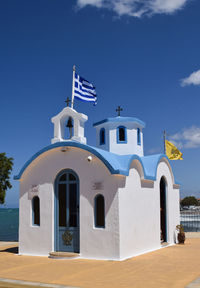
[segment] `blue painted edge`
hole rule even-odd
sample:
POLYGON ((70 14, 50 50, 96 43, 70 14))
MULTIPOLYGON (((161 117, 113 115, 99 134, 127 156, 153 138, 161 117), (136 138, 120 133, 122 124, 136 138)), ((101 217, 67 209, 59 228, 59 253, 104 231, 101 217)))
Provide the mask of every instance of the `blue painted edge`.
MULTIPOLYGON (((54 181, 54 192, 55 190, 54 197, 54 212, 55 210, 54 219, 54 251, 59 251, 59 228, 58 223, 59 219, 58 210, 58 188, 59 180, 60 176, 64 173, 71 173, 75 175, 76 179, 77 180, 73 182, 79 183, 78 184, 77 192, 79 201, 79 206, 80 208, 80 190, 79 192, 80 183, 79 185, 80 181, 79 178, 77 174, 74 170, 70 169, 62 169, 56 176, 56 177, 54 181)), ((79 208, 78 216, 78 233, 77 238, 78 236, 78 246, 77 248, 79 252, 78 253, 80 252, 80 210, 79 208)), ((67 181, 63 181, 63 182, 67 183, 67 181)))
POLYGON ((100 135, 100 145, 105 145, 106 144, 105 137, 106 137, 105 128, 102 127, 100 130, 99 137, 100 135), (104 131, 104 139, 103 140, 105 141, 102 141, 102 134, 104 131))
MULTIPOLYGON (((19 174, 14 176, 14 180, 19 180, 21 177, 26 168, 30 165, 32 161, 45 152, 51 150, 55 148, 62 147, 76 147, 87 151, 93 154, 99 158, 106 166, 111 173, 112 174, 117 174, 128 175, 127 172, 119 169, 115 169, 109 162, 109 161, 98 152, 97 149, 96 149, 92 147, 78 142, 72 141, 68 141, 64 142, 58 142, 45 147, 33 155, 24 165, 20 171, 19 174)), ((108 153, 114 155, 113 153, 107 152, 108 153)), ((104 152, 106 151, 102 150, 100 151, 104 152)), ((98 149, 99 151, 101 150, 99 149, 98 149)))
POLYGON ((117 142, 116 140, 117 144, 127 144, 127 128, 124 126, 118 126, 117 129, 116 137, 117 139, 116 138, 117 142), (122 128, 124 129, 125 139, 126 140, 120 141, 119 138, 119 129, 122 128))
POLYGON ((120 123, 129 122, 133 122, 137 123, 144 128, 147 125, 144 122, 137 118, 131 117, 123 117, 117 116, 119 117, 112 118, 108 118, 100 121, 93 124, 93 127, 97 126, 104 123, 108 122, 112 123, 115 122, 119 123, 120 121, 120 123))
MULTIPOLYGON (((143 171, 145 172, 144 174, 144 178, 147 179, 156 180, 156 178, 157 168, 161 160, 161 159, 165 158, 169 164, 169 158, 164 154, 156 154, 154 155, 145 156, 141 157, 141 161, 143 162, 143 171)), ((178 182, 174 177, 174 182, 173 184, 179 185, 182 183, 178 182)), ((172 171, 172 168, 170 164, 171 169, 172 171)), ((172 173, 174 176, 173 170, 172 173)))
POLYGON ((137 145, 140 145, 141 147, 141 133, 140 128, 137 128, 137 145))
MULTIPOLYGON (((14 180, 19 180, 26 169, 34 160, 42 154, 50 150, 60 147, 74 147, 82 149, 87 151, 93 154, 103 162, 110 172, 112 174, 118 174, 126 176, 130 175, 129 174, 129 170, 132 160, 138 160, 143 168, 144 175, 144 179, 151 180, 155 181, 156 179, 157 167, 162 158, 166 158, 168 162, 169 161, 168 157, 164 154, 159 154, 147 156, 140 157, 137 155, 118 155, 104 150, 74 141, 66 141, 64 142, 58 142, 45 147, 32 156, 24 165, 20 171, 19 174, 14 176, 14 180)), ((174 183, 179 185, 178 181, 174 183)))

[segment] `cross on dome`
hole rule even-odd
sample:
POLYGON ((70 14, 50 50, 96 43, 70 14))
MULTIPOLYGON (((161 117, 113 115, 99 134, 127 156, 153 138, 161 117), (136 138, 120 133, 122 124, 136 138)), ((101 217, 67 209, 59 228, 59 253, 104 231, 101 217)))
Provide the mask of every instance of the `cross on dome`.
POLYGON ((118 106, 118 109, 117 107, 116 112, 118 112, 118 116, 120 116, 120 112, 124 110, 120 107, 122 106, 118 106))

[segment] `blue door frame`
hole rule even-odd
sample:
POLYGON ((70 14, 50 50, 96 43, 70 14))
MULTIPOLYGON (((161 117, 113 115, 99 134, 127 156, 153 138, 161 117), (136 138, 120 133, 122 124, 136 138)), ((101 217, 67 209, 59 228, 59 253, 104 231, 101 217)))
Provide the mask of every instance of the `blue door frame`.
POLYGON ((55 182, 55 228, 54 226, 55 235, 54 233, 55 245, 54 250, 56 251, 73 252, 78 253, 80 252, 79 235, 80 231, 79 226, 79 179, 77 174, 73 170, 69 169, 65 169, 60 172, 57 176, 55 182))

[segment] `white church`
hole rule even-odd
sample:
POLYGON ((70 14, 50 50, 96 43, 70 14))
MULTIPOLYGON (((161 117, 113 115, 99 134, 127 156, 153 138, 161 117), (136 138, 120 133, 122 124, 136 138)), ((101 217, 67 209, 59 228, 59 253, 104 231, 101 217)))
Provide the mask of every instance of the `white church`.
POLYGON ((72 253, 77 257, 89 259, 102 259, 121 260, 161 248, 165 245, 171 245, 175 243, 176 227, 180 222, 179 211, 179 186, 176 182, 167 157, 162 154, 144 156, 143 149, 143 130, 146 124, 137 118, 120 116, 105 119, 93 124, 96 131, 96 148, 88 145, 84 130, 84 125, 88 118, 87 115, 82 114, 69 107, 65 107, 59 114, 51 119, 54 126, 54 135, 50 145, 40 150, 27 161, 15 179, 20 180, 19 221, 19 255, 37 255, 41 256, 64 255, 72 253))

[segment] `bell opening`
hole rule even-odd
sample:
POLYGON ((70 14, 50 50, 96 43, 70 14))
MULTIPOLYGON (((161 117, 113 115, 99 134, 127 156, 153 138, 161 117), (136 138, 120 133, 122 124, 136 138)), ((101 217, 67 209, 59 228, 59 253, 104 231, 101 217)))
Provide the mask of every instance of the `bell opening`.
POLYGON ((65 129, 66 131, 65 136, 66 134, 66 139, 71 139, 73 137, 74 133, 74 121, 72 117, 71 116, 67 119, 66 124, 66 129, 65 129))

